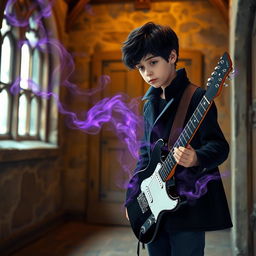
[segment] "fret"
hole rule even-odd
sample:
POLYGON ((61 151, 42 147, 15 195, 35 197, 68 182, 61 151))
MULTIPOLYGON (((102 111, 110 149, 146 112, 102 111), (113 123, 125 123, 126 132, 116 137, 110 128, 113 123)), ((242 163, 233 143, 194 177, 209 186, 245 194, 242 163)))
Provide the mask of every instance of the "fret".
POLYGON ((168 156, 168 159, 171 164, 172 168, 176 163, 176 162, 172 154, 172 152, 170 152, 168 156))
POLYGON ((194 120, 193 119, 194 123, 199 124, 199 120, 197 118, 195 114, 195 111, 192 116, 194 120))
POLYGON ((179 140, 182 142, 179 144, 182 144, 180 145, 184 147, 186 144, 186 140, 184 141, 181 133, 181 137, 180 135, 179 140))
POLYGON ((182 146, 182 144, 180 140, 180 136, 177 140, 177 144, 178 148, 180 146, 182 146))
POLYGON ((173 155, 174 154, 171 154, 171 158, 173 165, 173 167, 176 163, 176 161, 173 155))
POLYGON ((208 104, 209 106, 210 104, 210 103, 205 95, 203 97, 208 104))
MULTIPOLYGON (((200 120, 203 116, 203 115, 199 108, 201 106, 198 106, 196 110, 197 110, 200 117, 200 120)), ((204 111, 203 110, 203 112, 204 112, 204 111)))
POLYGON ((184 135, 187 136, 188 139, 185 140, 188 140, 190 139, 190 137, 187 132, 186 129, 186 128, 182 131, 184 131, 184 135))
POLYGON ((197 127, 193 125, 195 124, 191 121, 193 120, 189 120, 188 125, 188 127, 190 122, 193 129, 195 129, 197 127))
POLYGON ((205 112, 206 110, 202 103, 204 102, 200 103, 200 104, 204 110, 205 112))
POLYGON ((203 116, 205 112, 205 109, 201 103, 199 107, 200 109, 200 111, 202 115, 203 116))
POLYGON ((169 171, 166 169, 162 169, 163 173, 163 180, 166 180, 167 176, 168 178, 169 171))
POLYGON ((165 178, 167 173, 165 167, 164 169, 164 164, 163 164, 159 172, 160 173, 161 171, 161 175, 160 175, 163 181, 165 178))
POLYGON ((168 158, 165 159, 167 160, 165 160, 167 168, 170 169, 171 167, 171 165, 169 161, 168 162, 168 158))
MULTIPOLYGON (((184 147, 186 145, 193 135, 193 133, 196 129, 200 123, 205 113, 209 106, 208 102, 209 102, 206 97, 203 97, 185 127, 173 146, 173 148, 176 147, 182 146, 184 147)), ((173 155, 172 150, 167 156, 160 170, 160 175, 163 181, 165 181, 168 176, 175 165, 176 163, 175 159, 173 155)))
POLYGON ((194 117, 198 123, 199 125, 200 122, 197 117, 196 114, 197 108, 196 110, 193 114, 194 117))
POLYGON ((206 107, 206 110, 210 104, 210 103, 206 97, 204 96, 202 100, 203 106, 206 107))
POLYGON ((186 125, 186 126, 191 133, 190 135, 188 134, 190 139, 191 135, 192 137, 193 132, 193 130, 192 132, 189 126, 190 125, 186 125))
POLYGON ((184 134, 183 135, 183 131, 180 136, 184 138, 184 142, 186 142, 183 144, 186 144, 187 141, 184 134))
POLYGON ((163 177, 165 177, 163 169, 162 168, 159 170, 159 174, 162 180, 163 182, 165 178, 163 177))

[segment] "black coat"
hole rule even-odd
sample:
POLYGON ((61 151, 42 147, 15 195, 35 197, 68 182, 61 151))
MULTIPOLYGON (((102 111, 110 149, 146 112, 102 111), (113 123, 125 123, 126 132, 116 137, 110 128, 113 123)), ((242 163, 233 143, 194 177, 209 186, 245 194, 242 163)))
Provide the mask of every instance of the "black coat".
MULTIPOLYGON (((175 176, 177 187, 195 192, 195 185, 196 181, 209 177, 213 177, 207 184, 207 190, 203 190, 204 194, 197 199, 188 197, 188 203, 181 206, 177 211, 170 213, 166 213, 161 221, 161 225, 166 227, 171 230, 183 230, 204 231, 224 229, 232 227, 232 223, 224 190, 219 171, 217 166, 225 161, 228 156, 229 150, 229 146, 223 135, 217 121, 217 110, 214 102, 211 107, 196 134, 190 144, 196 151, 200 165, 196 167, 185 168, 180 166, 176 169, 175 176)), ((144 113, 144 136, 142 142, 142 146, 140 149, 140 157, 136 167, 135 172, 147 167, 152 149, 151 145, 155 143, 157 139, 162 138, 167 139, 175 116, 180 99, 189 81, 186 75, 185 69, 177 70, 177 76, 165 90, 167 105, 163 110, 159 112, 159 105, 161 100, 160 95, 163 92, 161 88, 150 87, 142 100, 146 100, 143 111, 144 113)), ((191 100, 186 117, 184 125, 185 125, 197 106, 205 92, 203 88, 197 88, 191 100)))

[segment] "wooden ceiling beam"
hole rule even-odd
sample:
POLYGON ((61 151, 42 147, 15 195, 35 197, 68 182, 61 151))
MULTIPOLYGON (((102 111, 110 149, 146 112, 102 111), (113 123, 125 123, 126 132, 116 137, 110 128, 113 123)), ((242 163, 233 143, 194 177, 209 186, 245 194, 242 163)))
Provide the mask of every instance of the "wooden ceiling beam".
MULTIPOLYGON (((89 0, 78 0, 78 1, 68 14, 66 20, 66 29, 67 33, 69 31, 71 26, 72 26, 79 15, 79 14, 85 10, 85 6, 91 1, 89 0)), ((72 2, 71 0, 70 2, 72 2)))
POLYGON ((222 15, 224 18, 227 24, 229 24, 229 0, 209 0, 212 4, 213 5, 222 13, 222 15))

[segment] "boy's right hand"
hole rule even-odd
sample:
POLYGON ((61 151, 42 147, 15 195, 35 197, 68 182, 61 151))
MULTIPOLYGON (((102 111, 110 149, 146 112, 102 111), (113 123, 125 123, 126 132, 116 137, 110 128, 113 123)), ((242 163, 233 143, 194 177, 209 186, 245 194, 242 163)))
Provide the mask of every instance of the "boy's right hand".
POLYGON ((127 208, 125 208, 125 214, 128 221, 129 221, 128 213, 127 212, 127 208))

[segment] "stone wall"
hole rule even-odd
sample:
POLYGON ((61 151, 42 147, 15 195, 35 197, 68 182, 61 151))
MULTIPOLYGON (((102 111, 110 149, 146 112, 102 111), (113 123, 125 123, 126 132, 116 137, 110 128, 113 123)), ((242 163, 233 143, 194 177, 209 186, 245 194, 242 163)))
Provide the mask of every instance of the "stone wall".
POLYGON ((60 211, 61 207, 62 197, 60 186, 60 172, 59 163, 55 157, 51 158, 39 160, 37 159, 23 161, 5 162, 0 164, 0 227, 0 240, 8 238, 12 234, 16 233, 27 227, 35 224, 60 211))
MULTIPOLYGON (((220 13, 208 1, 154 2, 150 11, 135 11, 133 3, 101 4, 93 5, 90 14, 86 11, 79 15, 67 34, 64 30, 66 14, 66 6, 63 0, 57 0, 55 4, 54 11, 60 38, 64 44, 73 56, 76 68, 70 80, 83 90, 90 88, 91 74, 90 65, 92 56, 95 52, 104 51, 120 50, 120 46, 131 30, 149 21, 171 26, 177 33, 180 39, 180 49, 200 50, 204 56, 204 82, 209 77, 219 57, 228 47, 228 28, 220 13)), ((86 210, 88 189, 87 185, 88 179, 88 135, 78 131, 67 128, 65 122, 65 117, 60 115, 59 131, 60 139, 60 149, 52 154, 45 152, 39 157, 29 157, 31 151, 27 152, 28 157, 23 157, 19 159, 1 162, 1 154, 7 152, 0 152, 0 239, 7 239, 13 234, 24 230, 28 227, 35 225, 60 212, 67 212, 85 214, 86 210)), ((230 139, 229 90, 228 88, 216 100, 219 112, 219 122, 228 140, 230 139)), ((67 108, 79 113, 88 108, 86 101, 61 89, 61 98, 67 108)), ((224 179, 227 194, 230 202, 230 177, 224 179)), ((222 171, 231 169, 229 159, 221 167, 222 171)))
MULTIPOLYGON (((228 50, 228 41, 229 31, 228 26, 218 10, 207 1, 198 1, 152 2, 150 10, 140 11, 134 9, 133 3, 98 4, 91 6, 90 12, 86 11, 89 8, 85 8, 83 12, 72 25, 69 32, 69 38, 68 49, 73 54, 76 65, 76 69, 73 76, 74 81, 78 83, 83 88, 90 88, 90 83, 87 72, 90 68, 89 63, 90 58, 95 52, 104 51, 120 51, 121 45, 131 30, 149 21, 171 26, 175 30, 179 37, 180 45, 180 49, 198 50, 202 52, 204 56, 203 71, 204 69, 204 82, 209 77, 215 66, 218 59, 224 52, 228 50)), ((229 88, 225 88, 220 96, 215 100, 218 108, 218 116, 219 122, 228 141, 230 141, 230 131, 229 88)), ((228 159, 221 167, 221 171, 227 171, 228 177, 224 178, 224 183, 229 203, 230 201, 230 160, 228 159)))
MULTIPOLYGON (((62 216, 65 211, 63 208, 63 174, 65 169, 63 158, 63 139, 65 136, 65 131, 63 123, 63 119, 60 115, 58 136, 59 134, 59 145, 55 145, 36 142, 20 142, 0 141, 0 254, 5 255, 1 252, 15 248, 18 244, 22 245, 22 240, 30 239, 34 239, 34 234, 28 239, 27 235, 34 231, 46 227, 49 223, 54 222, 62 216), (14 241, 11 245, 9 241, 14 241)), ((56 7, 62 20, 58 25, 59 33, 64 30, 64 24, 65 10, 65 5, 61 5, 61 1, 56 1, 56 7)), ((57 35, 56 27, 54 18, 50 17, 47 22, 52 34, 57 35)), ((64 44, 66 38, 62 37, 64 44)), ((61 97, 64 97, 62 90, 61 97)))

